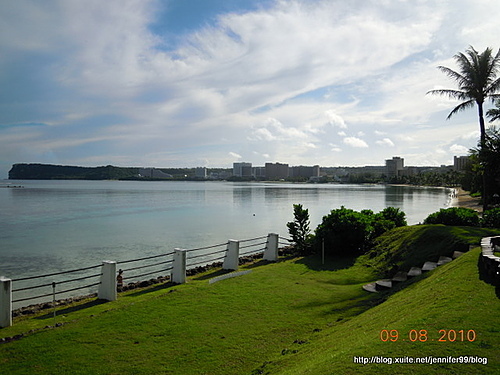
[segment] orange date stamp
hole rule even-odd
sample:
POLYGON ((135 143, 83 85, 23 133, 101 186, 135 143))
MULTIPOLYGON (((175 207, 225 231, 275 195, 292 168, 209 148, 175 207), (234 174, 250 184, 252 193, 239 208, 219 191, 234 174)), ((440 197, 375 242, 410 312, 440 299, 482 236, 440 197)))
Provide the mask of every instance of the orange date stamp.
POLYGON ((442 329, 432 332, 425 329, 412 329, 406 332, 401 332, 395 329, 388 330, 384 329, 380 331, 379 337, 381 341, 386 342, 408 341, 411 342, 425 342, 429 341, 444 342, 474 342, 477 336, 475 330, 471 329, 467 330, 462 329, 458 330, 452 329, 442 329))

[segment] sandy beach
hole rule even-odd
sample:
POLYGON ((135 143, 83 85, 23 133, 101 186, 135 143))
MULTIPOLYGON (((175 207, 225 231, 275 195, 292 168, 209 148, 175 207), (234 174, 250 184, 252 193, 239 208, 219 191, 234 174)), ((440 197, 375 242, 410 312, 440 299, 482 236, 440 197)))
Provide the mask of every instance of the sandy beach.
POLYGON ((460 188, 455 188, 455 194, 452 198, 450 206, 453 207, 463 207, 473 209, 479 212, 482 212, 482 206, 479 198, 471 197, 468 192, 460 188))

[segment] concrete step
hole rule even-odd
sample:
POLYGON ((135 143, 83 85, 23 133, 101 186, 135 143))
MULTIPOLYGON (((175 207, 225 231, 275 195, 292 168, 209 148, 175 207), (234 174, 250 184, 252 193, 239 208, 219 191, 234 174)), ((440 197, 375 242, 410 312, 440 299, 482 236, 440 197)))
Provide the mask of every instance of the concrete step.
POLYGON ((435 262, 428 261, 426 262, 425 262, 422 268, 422 271, 430 271, 436 268, 437 267, 437 263, 435 262))
POLYGON ((368 283, 370 284, 363 285, 363 289, 366 291, 374 293, 376 293, 379 291, 376 288, 376 284, 374 283, 368 283))
POLYGON ((437 264, 439 266, 446 264, 452 261, 453 259, 449 257, 444 256, 440 256, 438 261, 437 264))
POLYGON ((402 282, 407 280, 407 273, 405 272, 399 271, 393 276, 392 281, 398 282, 402 282))
POLYGON ((376 281, 376 287, 378 290, 382 290, 392 288, 392 281, 389 279, 384 279, 376 281))
POLYGON ((418 267, 411 267, 411 268, 407 274, 410 277, 418 276, 422 274, 422 269, 418 267))
POLYGON ((497 262, 500 262, 500 257, 496 256, 492 254, 483 254, 483 256, 497 262))

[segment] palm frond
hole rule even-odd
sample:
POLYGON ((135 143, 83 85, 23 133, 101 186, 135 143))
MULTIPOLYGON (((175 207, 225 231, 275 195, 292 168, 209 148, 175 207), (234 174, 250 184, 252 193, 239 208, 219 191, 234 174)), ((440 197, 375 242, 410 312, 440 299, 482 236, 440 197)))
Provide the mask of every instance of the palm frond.
POLYGON ((451 78, 459 82, 466 79, 464 76, 457 72, 447 67, 443 66, 438 66, 437 68, 451 78))
POLYGON ((489 122, 492 122, 500 119, 500 109, 491 109, 487 111, 486 115, 489 119, 489 122))
POLYGON ((474 107, 475 103, 476 103, 474 99, 471 99, 467 101, 460 104, 451 111, 447 117, 447 119, 448 121, 451 117, 457 113, 473 107, 474 107))
MULTIPOLYGON (((494 56, 492 48, 486 48, 482 53, 478 53, 471 45, 465 52, 459 52, 454 55, 454 59, 459 69, 453 70, 444 66, 438 66, 438 69, 454 80, 458 86, 458 90, 448 89, 429 90, 426 94, 433 94, 445 96, 452 99, 456 99, 462 101, 450 113, 446 119, 449 119, 456 114, 466 109, 472 108, 476 103, 481 108, 486 99, 500 99, 500 77, 497 76, 500 72, 500 48, 494 56)), ((496 112, 490 112, 492 116, 496 116, 496 112)))
POLYGON ((446 96, 452 99, 462 100, 466 100, 470 99, 467 95, 467 93, 463 91, 458 90, 446 89, 435 89, 427 92, 426 94, 428 94, 446 96))
MULTIPOLYGON (((500 91, 500 77, 491 82, 486 88, 485 91, 488 95, 493 95, 497 92, 500 91)), ((499 66, 500 64, 500 58, 499 60, 499 66)))
POLYGON ((500 119, 500 99, 498 99, 495 104, 496 106, 496 108, 490 109, 486 112, 486 117, 488 117, 489 118, 489 122, 492 122, 497 120, 500 119))

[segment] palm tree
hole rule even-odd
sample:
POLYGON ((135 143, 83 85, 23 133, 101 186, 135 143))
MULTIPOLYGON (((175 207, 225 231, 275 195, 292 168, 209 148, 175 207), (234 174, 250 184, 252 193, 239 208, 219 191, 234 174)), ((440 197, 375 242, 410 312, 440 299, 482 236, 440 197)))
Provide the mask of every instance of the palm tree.
MULTIPOLYGON (((500 49, 494 57, 491 48, 486 48, 484 52, 479 53, 471 46, 464 53, 460 52, 455 55, 454 58, 459 68, 459 72, 453 70, 447 67, 439 66, 438 69, 456 81, 458 85, 459 90, 447 89, 443 89, 431 90, 427 93, 434 94, 443 95, 453 99, 457 99, 463 101, 451 111, 447 117, 449 119, 458 112, 471 108, 476 104, 478 108, 480 131, 480 144, 483 148, 486 143, 486 132, 484 119, 483 104, 489 98, 492 102, 496 99, 500 99, 500 78, 496 77, 500 70, 500 49)), ((483 190, 483 210, 487 209, 486 173, 484 173, 483 190)))
POLYGON ((489 117, 491 123, 492 122, 500 119, 500 100, 497 100, 495 106, 496 104, 496 108, 490 109, 487 111, 486 116, 489 117))

